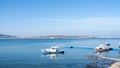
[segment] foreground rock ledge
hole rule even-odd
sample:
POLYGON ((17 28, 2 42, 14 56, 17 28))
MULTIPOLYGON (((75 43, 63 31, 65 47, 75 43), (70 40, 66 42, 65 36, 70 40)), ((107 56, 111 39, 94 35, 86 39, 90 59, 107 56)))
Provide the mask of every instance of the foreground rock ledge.
POLYGON ((112 64, 109 68, 120 68, 120 62, 115 62, 117 63, 112 64))

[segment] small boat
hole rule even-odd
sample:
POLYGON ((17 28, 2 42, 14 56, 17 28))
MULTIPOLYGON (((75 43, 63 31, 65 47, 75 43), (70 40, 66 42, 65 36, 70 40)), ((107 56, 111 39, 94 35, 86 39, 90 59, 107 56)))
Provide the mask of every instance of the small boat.
POLYGON ((97 51, 95 52, 99 52, 112 50, 112 48, 107 47, 111 45, 108 43, 104 43, 102 44, 101 44, 93 50, 97 51))
POLYGON ((40 50, 44 53, 50 53, 48 54, 53 53, 64 53, 64 50, 59 50, 58 46, 52 46, 52 47, 44 49, 42 49, 40 50))

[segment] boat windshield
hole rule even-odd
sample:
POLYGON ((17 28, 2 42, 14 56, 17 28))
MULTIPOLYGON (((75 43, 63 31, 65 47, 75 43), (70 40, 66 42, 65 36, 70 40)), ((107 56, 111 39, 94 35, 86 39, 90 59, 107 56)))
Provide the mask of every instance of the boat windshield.
POLYGON ((53 49, 57 49, 55 48, 50 48, 53 49))
POLYGON ((57 46, 52 46, 51 49, 57 49, 59 47, 57 46))

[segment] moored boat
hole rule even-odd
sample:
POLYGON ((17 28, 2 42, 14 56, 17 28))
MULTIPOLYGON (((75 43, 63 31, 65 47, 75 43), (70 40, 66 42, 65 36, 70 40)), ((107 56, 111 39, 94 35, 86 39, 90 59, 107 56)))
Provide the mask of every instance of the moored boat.
POLYGON ((101 44, 94 49, 95 51, 99 52, 112 50, 112 48, 107 47, 111 45, 108 43, 104 43, 102 44, 101 44))
POLYGON ((59 50, 58 46, 52 46, 52 47, 44 49, 42 49, 40 50, 44 53, 64 53, 64 50, 59 50))

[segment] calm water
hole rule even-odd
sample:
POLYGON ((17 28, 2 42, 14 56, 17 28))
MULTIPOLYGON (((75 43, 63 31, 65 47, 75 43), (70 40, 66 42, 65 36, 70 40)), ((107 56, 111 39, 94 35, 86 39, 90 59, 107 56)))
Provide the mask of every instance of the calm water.
MULTIPOLYGON (((117 48, 120 43, 120 39, 18 39, 14 40, 0 40, 0 68, 107 68, 109 65, 111 61, 107 60, 103 62, 108 64, 103 64, 101 59, 97 60, 100 62, 98 63, 92 63, 86 56, 87 54, 91 54, 94 55, 99 53, 95 53, 92 49, 88 49, 72 48, 66 48, 64 47, 74 46, 89 47, 93 48, 97 46, 98 44, 106 42, 109 42, 113 48, 117 48), (47 48, 53 45, 59 45, 61 49, 64 49, 65 51, 65 53, 63 54, 42 54, 40 50, 42 48, 47 48)), ((104 55, 108 57, 116 58, 120 58, 119 51, 108 51, 110 52, 105 52, 104 55)))

